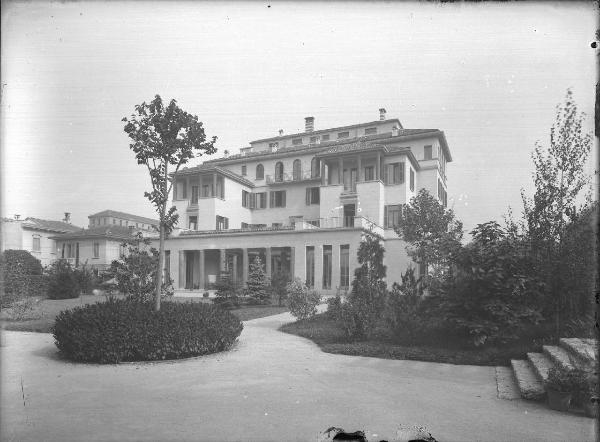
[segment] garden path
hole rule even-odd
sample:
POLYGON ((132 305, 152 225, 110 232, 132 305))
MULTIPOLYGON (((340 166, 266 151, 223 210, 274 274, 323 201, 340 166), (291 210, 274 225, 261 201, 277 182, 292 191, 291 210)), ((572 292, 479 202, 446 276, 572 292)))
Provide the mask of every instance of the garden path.
POLYGON ((231 351, 183 361, 113 365, 75 364, 58 359, 51 335, 21 332, 4 332, 2 339, 2 398, 0 439, 4 441, 202 441, 242 440, 261 441, 315 441, 318 433, 333 425, 350 431, 365 429, 370 440, 393 439, 398 425, 424 425, 439 441, 499 440, 557 441, 570 440, 594 440, 594 420, 549 410, 545 405, 521 400, 498 399, 494 368, 368 358, 323 353, 315 344, 305 339, 276 331, 280 325, 293 319, 288 313, 246 322, 239 341, 231 351))

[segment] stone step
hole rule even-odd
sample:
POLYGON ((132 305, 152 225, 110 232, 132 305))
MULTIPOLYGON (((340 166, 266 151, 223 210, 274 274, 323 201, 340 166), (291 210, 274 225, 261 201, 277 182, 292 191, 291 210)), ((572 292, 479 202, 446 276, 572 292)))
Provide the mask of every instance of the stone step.
POLYGON ((568 351, 563 348, 564 347, 549 345, 544 345, 543 350, 544 354, 556 365, 561 368, 565 370, 573 370, 575 367, 575 362, 568 351))
POLYGON ((521 395, 524 399, 535 400, 542 400, 546 394, 542 383, 537 377, 531 364, 528 360, 511 360, 511 364, 521 395))
POLYGON ((538 378, 543 384, 547 381, 550 369, 555 365, 545 354, 541 353, 537 353, 531 352, 532 353, 527 353, 527 357, 532 366, 533 370, 538 378))
POLYGON ((595 366, 597 359, 597 342, 592 339, 568 338, 559 338, 560 346, 578 358, 584 365, 591 366, 595 366))

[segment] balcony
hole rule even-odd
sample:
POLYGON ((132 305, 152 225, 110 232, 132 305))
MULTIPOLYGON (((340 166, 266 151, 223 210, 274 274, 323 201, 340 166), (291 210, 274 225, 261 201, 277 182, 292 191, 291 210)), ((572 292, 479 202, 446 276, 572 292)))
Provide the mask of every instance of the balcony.
POLYGON ((295 230, 329 229, 350 228, 361 228, 365 230, 369 230, 376 234, 383 236, 384 232, 382 228, 363 216, 346 216, 344 217, 338 217, 322 218, 311 220, 304 220, 295 224, 295 230))
POLYGON ((281 174, 283 176, 266 175, 266 180, 267 184, 277 184, 282 183, 297 182, 313 180, 319 180, 321 176, 313 176, 310 171, 306 171, 298 174, 288 173, 281 174))

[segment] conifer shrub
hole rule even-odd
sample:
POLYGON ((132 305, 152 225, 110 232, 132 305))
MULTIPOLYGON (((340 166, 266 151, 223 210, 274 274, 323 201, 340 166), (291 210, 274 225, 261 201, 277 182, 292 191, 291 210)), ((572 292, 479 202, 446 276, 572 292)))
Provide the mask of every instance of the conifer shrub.
POLYGON ((80 294, 80 288, 77 274, 66 260, 62 259, 59 259, 52 264, 48 269, 48 289, 47 294, 49 299, 69 299, 78 298, 80 294))
POLYGON ((246 282, 247 287, 246 291, 248 295, 250 302, 254 304, 270 304, 270 282, 264 270, 264 266, 260 258, 257 256, 250 265, 247 283, 246 282))
POLYGON ((227 350, 239 336, 243 328, 241 321, 231 313, 219 307, 205 303, 186 303, 164 302, 158 312, 154 311, 152 302, 140 302, 130 298, 120 299, 110 298, 105 302, 101 302, 63 311, 56 317, 53 333, 56 345, 64 357, 77 362, 114 363, 130 361, 148 361, 187 358, 227 350))

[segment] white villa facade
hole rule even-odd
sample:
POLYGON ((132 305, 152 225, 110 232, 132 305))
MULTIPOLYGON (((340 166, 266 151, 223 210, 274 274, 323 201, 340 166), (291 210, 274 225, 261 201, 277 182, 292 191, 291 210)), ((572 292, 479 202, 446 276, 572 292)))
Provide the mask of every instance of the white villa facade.
POLYGON ((208 290, 219 277, 226 274, 236 283, 243 284, 247 281, 249 264, 255 255, 260 256, 268 275, 281 271, 297 277, 324 294, 333 294, 338 289, 348 289, 358 263, 356 256, 362 234, 376 234, 383 240, 389 283, 400 280, 400 274, 413 264, 393 228, 401 209, 420 188, 425 188, 443 204, 447 204, 446 164, 452 160, 443 131, 435 129, 404 129, 398 119, 387 119, 385 109, 380 109, 380 120, 360 124, 314 131, 314 118, 306 117, 305 133, 284 135, 253 141, 238 154, 206 162, 199 166, 183 169, 173 176, 174 188, 173 202, 179 214, 179 229, 167 239, 165 266, 178 294, 208 290))

